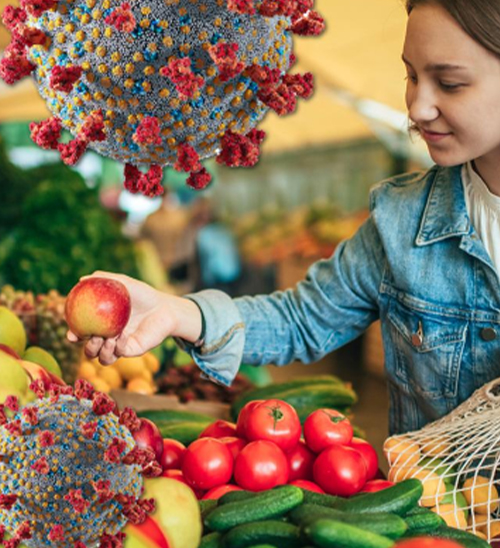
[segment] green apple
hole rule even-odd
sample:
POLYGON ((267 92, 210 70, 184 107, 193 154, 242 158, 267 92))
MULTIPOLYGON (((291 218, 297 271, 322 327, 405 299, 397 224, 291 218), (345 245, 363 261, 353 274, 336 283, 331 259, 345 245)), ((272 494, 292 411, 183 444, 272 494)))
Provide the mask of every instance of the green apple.
POLYGON ((14 350, 18 355, 22 356, 26 348, 27 340, 26 332, 23 324, 16 314, 6 307, 4 306, 0 306, 0 343, 8 346, 14 350))
POLYGON ((0 350, 0 403, 5 401, 6 396, 11 395, 22 397, 26 396, 29 384, 29 378, 19 361, 3 350, 0 350))
POLYGON ((26 350, 23 356, 23 360, 24 360, 36 363, 40 365, 49 372, 55 375, 60 378, 62 378, 62 373, 59 365, 55 358, 47 351, 41 347, 35 346, 29 346, 26 350))

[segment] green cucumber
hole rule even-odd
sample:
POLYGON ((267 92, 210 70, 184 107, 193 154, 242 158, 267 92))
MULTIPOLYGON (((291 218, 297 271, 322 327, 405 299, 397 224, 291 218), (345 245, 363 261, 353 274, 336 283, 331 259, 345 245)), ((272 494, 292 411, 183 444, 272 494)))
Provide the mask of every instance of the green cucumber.
POLYGON ((307 389, 300 387, 290 389, 281 393, 279 399, 285 401, 296 408, 316 406, 317 409, 326 408, 347 407, 352 405, 357 402, 357 397, 354 391, 346 386, 332 384, 320 385, 307 387, 307 389))
POLYGON ((357 495, 347 500, 341 505, 341 509, 345 511, 363 513, 386 512, 402 515, 406 514, 411 508, 417 505, 423 493, 423 486, 419 479, 412 478, 403 481, 385 489, 376 492, 357 495))
POLYGON ((440 527, 435 530, 428 533, 429 536, 454 540, 465 547, 463 548, 491 548, 488 542, 471 533, 461 530, 449 527, 447 525, 440 527))
POLYGON ((216 419, 208 415, 194 412, 175 410, 146 410, 137 412, 138 417, 146 418, 152 421, 156 424, 158 423, 177 422, 198 422, 207 423, 214 422, 216 419))
POLYGON ((383 536, 369 531, 364 530, 359 527, 339 521, 331 519, 321 518, 305 526, 302 530, 304 535, 311 540, 314 545, 320 548, 389 548, 394 545, 394 541, 383 536))
POLYGON ((264 491, 255 496, 245 500, 230 503, 219 506, 214 509, 205 517, 204 522, 209 529, 215 531, 225 531, 240 524, 279 517, 303 502, 303 494, 300 488, 290 485, 285 485, 266 491, 264 491))
POLYGON ((239 525, 233 528, 223 536, 223 542, 224 548, 247 548, 261 544, 269 544, 277 548, 299 548, 303 545, 300 536, 300 529, 295 525, 274 520, 265 520, 267 521, 252 522, 239 525))
POLYGON ((207 534, 202 537, 198 548, 222 548, 222 537, 221 533, 217 532, 212 532, 207 534))
POLYGON ((202 500, 198 500, 198 502, 200 510, 202 517, 217 506, 217 500, 211 499, 200 499, 202 500))
POLYGON ((258 492, 254 492, 245 490, 234 490, 236 491, 231 491, 227 493, 220 497, 218 502, 219 506, 227 504, 227 503, 236 502, 249 499, 258 496, 258 492))
POLYGON ((357 513, 349 513, 322 506, 311 504, 302 504, 290 512, 288 516, 292 522, 300 526, 304 526, 320 518, 330 518, 336 521, 353 525, 365 530, 394 539, 401 538, 406 532, 408 527, 404 519, 395 514, 387 513, 375 513, 371 514, 367 513, 361 516, 357 513))
POLYGON ((408 533, 412 533, 414 532, 426 534, 446 524, 444 519, 436 513, 426 508, 416 507, 418 508, 413 509, 404 516, 404 520, 408 527, 408 533))
POLYGON ((205 424, 200 422, 175 422, 171 423, 161 423, 157 424, 160 432, 163 438, 172 438, 182 443, 186 446, 196 440, 209 423, 205 424))
POLYGON ((344 386, 343 380, 333 375, 319 375, 312 377, 301 377, 281 383, 275 383, 262 387, 252 389, 245 392, 235 400, 231 407, 231 416, 236 419, 244 405, 250 401, 254 400, 277 399, 281 399, 281 393, 289 390, 295 388, 307 389, 311 386, 326 384, 344 386))
POLYGON ((345 499, 335 496, 327 494, 314 492, 307 489, 303 489, 303 495, 304 503, 314 504, 328 507, 333 508, 341 508, 346 501, 345 499))

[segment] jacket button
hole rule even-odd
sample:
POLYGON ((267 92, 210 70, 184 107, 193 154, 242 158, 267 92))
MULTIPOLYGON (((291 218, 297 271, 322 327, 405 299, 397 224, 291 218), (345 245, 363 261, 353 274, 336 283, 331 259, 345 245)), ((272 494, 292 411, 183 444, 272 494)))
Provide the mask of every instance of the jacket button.
POLYGON ((483 340, 486 341, 492 341, 496 339, 497 335, 497 333, 495 329, 490 327, 486 327, 486 328, 481 329, 480 335, 483 340))

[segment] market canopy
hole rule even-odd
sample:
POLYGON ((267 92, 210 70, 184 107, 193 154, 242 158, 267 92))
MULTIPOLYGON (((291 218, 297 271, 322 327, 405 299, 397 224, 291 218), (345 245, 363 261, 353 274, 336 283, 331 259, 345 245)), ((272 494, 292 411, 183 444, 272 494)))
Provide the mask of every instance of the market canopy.
MULTIPOLYGON (((358 99, 369 99, 404 114, 404 69, 401 56, 406 16, 402 0, 316 0, 315 7, 326 19, 327 29, 320 37, 295 37, 295 49, 299 62, 293 72, 313 72, 316 83, 316 92, 310 100, 299 102, 298 111, 293 115, 280 118, 271 111, 261 126, 268 134, 264 147, 266 151, 280 151, 325 144, 365 137, 373 134, 373 127, 369 123, 370 116, 361 116, 358 99)), ((32 81, 28 77, 11 88, 0 82, 0 122, 41 120, 47 118, 49 114, 32 81)), ((10 35, 3 27, 0 31, 0 49, 10 42, 10 35)), ((0 9, 16 2, 11 0, 0 0, 0 9)))

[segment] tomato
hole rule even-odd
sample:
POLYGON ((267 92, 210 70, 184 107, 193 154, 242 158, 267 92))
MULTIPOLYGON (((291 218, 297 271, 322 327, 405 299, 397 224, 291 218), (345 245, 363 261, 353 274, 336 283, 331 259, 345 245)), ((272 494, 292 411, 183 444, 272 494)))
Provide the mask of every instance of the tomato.
POLYGON ((227 421, 221 420, 217 420, 209 425, 200 433, 199 438, 206 437, 219 438, 227 436, 236 436, 236 424, 227 421))
POLYGON ((244 406, 241 410, 238 417, 236 425, 236 435, 240 437, 246 438, 246 425, 248 416, 251 410, 256 406, 263 402, 265 400, 253 400, 244 405, 244 406))
POLYGON ((360 438, 353 437, 350 444, 351 447, 359 452, 362 456, 364 458, 367 469, 367 480, 371 480, 377 475, 378 471, 378 456, 376 451, 372 445, 366 441, 360 438))
POLYGON ((160 464, 163 470, 174 469, 180 469, 182 465, 182 462, 186 449, 185 445, 178 441, 174 439, 165 438, 163 441, 163 451, 161 459, 160 464))
POLYGON ((366 482, 366 466, 363 458, 359 452, 347 446, 339 446, 335 445, 325 449, 319 454, 314 463, 313 468, 313 474, 314 480, 326 493, 339 496, 348 497, 360 491, 366 482))
POLYGON ((181 470, 175 469, 167 469, 162 473, 161 477, 165 477, 174 479, 186 485, 192 489, 197 499, 201 499, 205 492, 205 490, 197 489, 193 488, 186 480, 181 470))
POLYGON ((270 489, 278 485, 282 485, 287 483, 289 477, 288 462, 285 454, 275 443, 265 440, 258 440, 247 444, 241 451, 236 458, 234 469, 234 479, 237 485, 247 490, 256 491, 260 491, 270 489))
POLYGON ((305 440, 309 448, 316 453, 320 453, 324 448, 334 445, 349 445, 353 437, 353 430, 349 420, 343 414, 336 410, 332 409, 318 409, 310 414, 306 419, 303 427, 305 440))
POLYGON ((226 445, 214 438, 200 438, 191 443, 185 451, 182 467, 182 471, 187 482, 194 488, 207 490, 217 486, 228 483, 232 476, 233 471, 234 461, 230 451, 226 445))
POLYGON ((242 490, 242 488, 236 485, 232 484, 224 484, 226 485, 221 485, 213 488, 206 492, 202 499, 212 499, 216 500, 225 494, 229 492, 238 490, 242 490))
POLYGON ((239 453, 247 443, 244 439, 238 437, 228 436, 226 437, 222 437, 218 439, 227 446, 231 452, 234 460, 239 453))
POLYGON ((400 541, 395 544, 393 548, 463 548, 462 544, 449 539, 437 538, 421 536, 422 537, 417 537, 400 541))
POLYGON ((360 492, 374 492, 379 491, 385 489, 394 485, 394 483, 390 481, 386 480, 378 479, 373 479, 366 482, 366 483, 360 492))
POLYGON ((311 481, 299 479, 289 482, 289 484, 292 485, 311 491, 324 494, 325 492, 324 490, 315 483, 311 481))
POLYGON ((301 436, 301 427, 300 420, 297 413, 293 407, 286 402, 276 399, 270 399, 262 402, 251 409, 246 420, 245 431, 246 438, 251 441, 262 440, 266 440, 274 442, 284 451, 290 450, 296 446, 301 436))
POLYGON ((303 440, 299 440, 298 444, 292 449, 286 453, 289 465, 290 472, 289 481, 290 482, 297 479, 311 480, 313 476, 312 471, 313 463, 316 457, 314 453, 309 449, 303 440))

